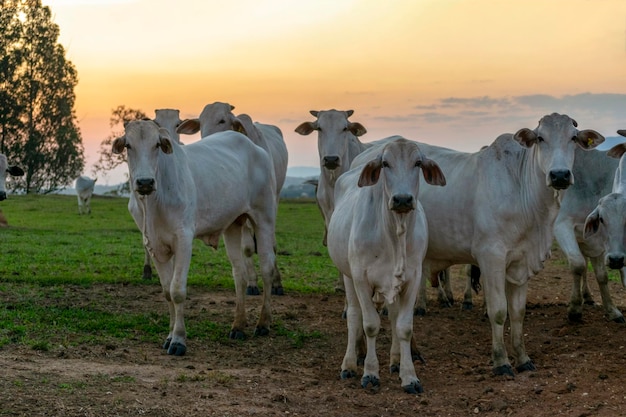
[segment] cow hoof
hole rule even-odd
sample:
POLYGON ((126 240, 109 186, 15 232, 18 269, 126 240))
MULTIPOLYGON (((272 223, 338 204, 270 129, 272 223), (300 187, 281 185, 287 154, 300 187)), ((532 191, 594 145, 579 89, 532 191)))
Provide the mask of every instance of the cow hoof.
POLYGON ((623 316, 619 316, 612 319, 612 321, 616 323, 622 323, 620 324, 626 323, 626 321, 623 316))
POLYGON ((380 381, 377 377, 369 375, 364 375, 361 380, 361 384, 362 388, 366 388, 371 384, 373 388, 379 387, 380 385, 380 381))
POLYGON ((522 373, 520 372, 529 371, 536 371, 536 368, 534 364, 531 360, 527 361, 527 362, 516 367, 517 372, 522 373))
POLYGON ((394 364, 390 365, 390 374, 399 373, 400 369, 398 364, 394 364))
POLYGON ((582 323, 582 316, 583 318, 582 312, 569 312, 568 315, 568 321, 571 323, 582 323))
POLYGON ((153 277, 151 268, 149 265, 145 265, 143 270, 142 279, 146 280, 150 280, 153 277))
POLYGON ((236 329, 231 329, 231 330, 229 334, 229 339, 236 340, 245 340, 246 338, 246 336, 244 332, 240 330, 236 329))
POLYGON ((426 311, 425 308, 416 308, 414 311, 414 315, 417 316, 424 316, 426 315, 426 311))
POLYGON ((415 381, 414 381, 410 384, 403 386, 402 387, 405 392, 411 394, 419 394, 424 392, 423 388, 419 380, 415 381))
POLYGON ((181 356, 185 355, 186 351, 186 346, 183 344, 179 342, 173 342, 175 343, 171 343, 168 349, 168 355, 181 356))
POLYGON ((258 287, 248 286, 246 289, 246 295, 255 296, 260 295, 260 292, 258 287))
POLYGON ((254 336, 265 336, 269 335, 269 329, 266 327, 256 327, 254 332, 254 336))
POLYGON ((510 364, 506 364, 498 367, 493 368, 493 374, 496 375, 502 375, 514 377, 514 373, 511 365, 510 364))
POLYGON ((171 341, 171 337, 168 337, 165 341, 162 347, 162 349, 168 349, 170 345, 171 341))
POLYGON ((280 296, 284 295, 284 290, 282 286, 278 286, 276 287, 272 287, 271 292, 272 295, 276 295, 280 296))
POLYGON ((473 310, 473 303, 469 302, 463 302, 462 305, 462 310, 470 311, 473 310))
POLYGON ((352 370, 342 370, 340 374, 341 379, 343 380, 352 378, 356 377, 356 372, 352 370))

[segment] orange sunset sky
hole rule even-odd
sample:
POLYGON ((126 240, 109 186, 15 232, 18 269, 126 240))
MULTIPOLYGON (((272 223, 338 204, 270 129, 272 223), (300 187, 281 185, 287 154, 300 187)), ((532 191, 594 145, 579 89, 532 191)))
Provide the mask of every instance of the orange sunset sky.
MULTIPOLYGON (((54 21, 60 26, 60 39, 79 74, 76 109, 87 158, 86 174, 91 175, 91 166, 98 157, 99 143, 111 133, 108 122, 112 109, 120 105, 143 110, 150 116, 158 108, 179 108, 182 118, 197 117, 205 104, 220 100, 235 105, 235 113, 248 113, 257 121, 278 125, 283 132, 289 152, 290 166, 318 166, 316 135, 300 136, 293 129, 303 121, 314 120, 308 110, 354 109, 351 120, 361 122, 369 131, 361 139, 366 142, 395 134, 464 151, 476 151, 502 133, 535 127, 542 116, 553 112, 566 113, 578 121, 580 129, 592 128, 607 136, 617 136, 615 130, 626 128, 626 0, 203 0, 42 0, 52 9, 54 21)), ((99 173, 98 184, 114 184, 124 180, 126 165, 104 177, 99 173)), ((181 140, 188 143, 198 138, 184 135, 181 140)))

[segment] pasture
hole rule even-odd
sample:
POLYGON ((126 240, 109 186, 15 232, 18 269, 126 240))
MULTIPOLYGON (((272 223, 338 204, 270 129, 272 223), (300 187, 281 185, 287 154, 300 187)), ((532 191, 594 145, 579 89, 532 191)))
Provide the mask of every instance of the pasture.
MULTIPOLYGON (((538 370, 519 374, 514 378, 490 375, 490 327, 479 306, 468 312, 460 309, 463 284, 460 266, 452 269, 456 305, 449 309, 438 306, 434 289, 429 289, 428 315, 415 318, 414 328, 425 363, 414 364, 425 391, 422 395, 404 394, 396 375, 387 374, 390 332, 385 318, 378 345, 382 384, 377 390, 359 388, 359 380, 339 380, 339 373, 347 339, 346 322, 340 318, 344 297, 332 291, 337 273, 322 243, 323 221, 314 201, 281 201, 277 225, 278 262, 286 295, 272 297, 273 321, 269 337, 250 337, 261 297, 248 296, 249 338, 241 342, 227 339, 233 316, 235 295, 229 266, 222 243, 216 251, 194 240, 186 314, 188 350, 184 357, 167 356, 160 346, 167 335, 168 313, 157 279, 141 280, 143 252, 140 233, 127 210, 127 199, 93 196, 91 215, 78 216, 76 196, 49 195, 45 196, 11 196, 0 205, 10 226, 0 230, 0 416, 62 415, 67 416, 318 416, 511 415, 626 416, 626 326, 607 321, 599 304, 584 307, 582 324, 566 322, 571 279, 557 247, 544 270, 530 281, 525 327, 526 347, 538 370)), ((617 307, 626 311, 626 291, 614 280, 609 285, 617 307)), ((589 284, 597 303, 600 299, 593 274, 589 284)), ((474 297, 476 306, 482 305, 482 293, 474 297)))

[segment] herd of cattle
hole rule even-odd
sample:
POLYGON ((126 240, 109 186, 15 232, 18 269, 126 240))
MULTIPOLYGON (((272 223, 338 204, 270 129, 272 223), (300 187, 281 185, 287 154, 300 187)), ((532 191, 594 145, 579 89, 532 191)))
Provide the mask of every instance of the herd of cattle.
MULTIPOLYGON (((363 144, 358 138, 366 132, 364 125, 349 120, 354 111, 310 111, 315 120, 304 122, 294 130, 305 136, 317 131, 321 173, 317 185, 316 198, 325 223, 324 243, 341 276, 346 296, 347 348, 341 367, 341 378, 356 377, 358 361, 363 361, 362 387, 380 385, 376 345, 382 306, 388 312, 392 334, 390 369, 399 373, 403 390, 410 393, 423 392, 412 361, 417 353, 413 330, 413 315, 426 309, 426 279, 440 280, 440 298, 451 300, 449 266, 465 263, 480 273, 487 313, 491 325, 493 373, 500 375, 515 375, 504 341, 504 323, 509 317, 515 370, 519 372, 536 369, 524 346, 523 324, 529 278, 541 270, 555 238, 569 261, 573 282, 568 317, 580 321, 583 301, 590 297, 586 274, 588 259, 594 268, 607 318, 621 323, 625 320, 609 295, 607 268, 618 270, 625 285, 626 166, 626 144, 621 144, 604 153, 593 149, 605 139, 595 130, 578 130, 575 119, 555 113, 541 117, 537 127, 501 135, 491 144, 472 154, 394 136, 363 144)), ((233 115, 234 106, 218 102, 207 105, 197 119, 180 120, 178 110, 156 110, 155 119, 130 121, 125 127, 125 134, 112 143, 112 153, 126 153, 131 189, 128 208, 142 234, 145 253, 144 278, 152 275, 151 260, 156 268, 170 312, 169 332, 163 347, 171 355, 186 354, 184 310, 193 239, 197 238, 215 248, 223 237, 235 284, 236 304, 230 338, 245 338, 246 318, 245 295, 260 294, 252 256, 257 253, 264 290, 262 308, 253 334, 267 335, 271 320, 270 295, 284 293, 276 258, 275 227, 279 192, 285 180, 288 154, 280 129, 253 121, 248 115, 233 115), (201 131, 202 140, 182 145, 179 135, 201 131)), ((89 213, 94 181, 82 176, 76 182, 80 213, 89 213)), ((2 155, 0 172, 21 175, 2 155)), ((465 305, 472 304, 469 277, 465 305)), ((4 178, 0 178, 0 199, 4 199, 4 178)))

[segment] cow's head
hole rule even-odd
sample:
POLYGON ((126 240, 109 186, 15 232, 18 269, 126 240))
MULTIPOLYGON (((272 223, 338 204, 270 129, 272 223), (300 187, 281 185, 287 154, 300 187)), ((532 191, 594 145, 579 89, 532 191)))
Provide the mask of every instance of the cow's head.
POLYGON ((437 164, 424 156, 415 142, 400 138, 385 144, 379 155, 364 165, 361 172, 358 183, 359 187, 373 186, 378 183, 382 176, 383 187, 388 209, 398 213, 406 213, 416 208, 419 185, 419 174, 421 169, 425 180, 429 184, 442 186, 446 184, 445 177, 437 164))
POLYGON ((231 112, 236 108, 228 103, 216 102, 204 107, 199 117, 194 119, 187 119, 181 123, 177 130, 178 133, 187 134, 194 134, 200 131, 201 137, 205 137, 214 133, 230 130, 237 131, 247 135, 246 130, 239 119, 231 112))
POLYGON ((534 146, 538 155, 537 159, 539 167, 546 176, 546 185, 558 190, 567 188, 575 182, 572 173, 576 145, 586 150, 594 148, 604 141, 604 137, 598 132, 591 130, 578 131, 576 121, 565 115, 553 114, 542 117, 537 128, 533 130, 524 128, 514 134, 514 139, 524 146, 529 148, 534 146))
POLYGON ((0 154, 0 201, 5 200, 7 196, 6 191, 6 186, 5 184, 7 175, 9 174, 13 176, 24 176, 24 171, 20 168, 16 166, 9 166, 6 156, 4 154, 0 154))
POLYGON ((154 122, 159 126, 164 128, 168 131, 170 138, 180 144, 180 138, 177 129, 182 122, 179 115, 179 110, 175 109, 156 109, 154 122))
POLYGON ((127 160, 132 189, 140 195, 148 195, 157 190, 157 186, 156 177, 159 153, 171 154, 173 151, 172 142, 166 129, 158 127, 154 122, 145 120, 131 121, 125 126, 125 135, 115 140, 112 145, 112 152, 115 154, 122 154, 126 148, 127 154, 127 160))
MULTIPOLYGON (((587 238, 598 232, 604 233, 605 264, 612 269, 623 269, 626 265, 626 195, 619 193, 612 193, 603 197, 599 200, 598 205, 587 217, 584 226, 584 237, 587 238)), ((626 282, 622 283, 626 286, 626 282)))
POLYGON ((337 176, 348 170, 350 162, 349 157, 349 148, 352 142, 354 144, 358 137, 366 133, 365 127, 359 123, 355 122, 349 122, 348 118, 353 114, 353 110, 343 111, 334 110, 320 111, 313 110, 309 112, 318 119, 314 122, 305 122, 299 125, 294 131, 302 135, 308 135, 314 131, 318 131, 318 150, 320 161, 320 169, 335 170, 341 167, 340 171, 337 176))

